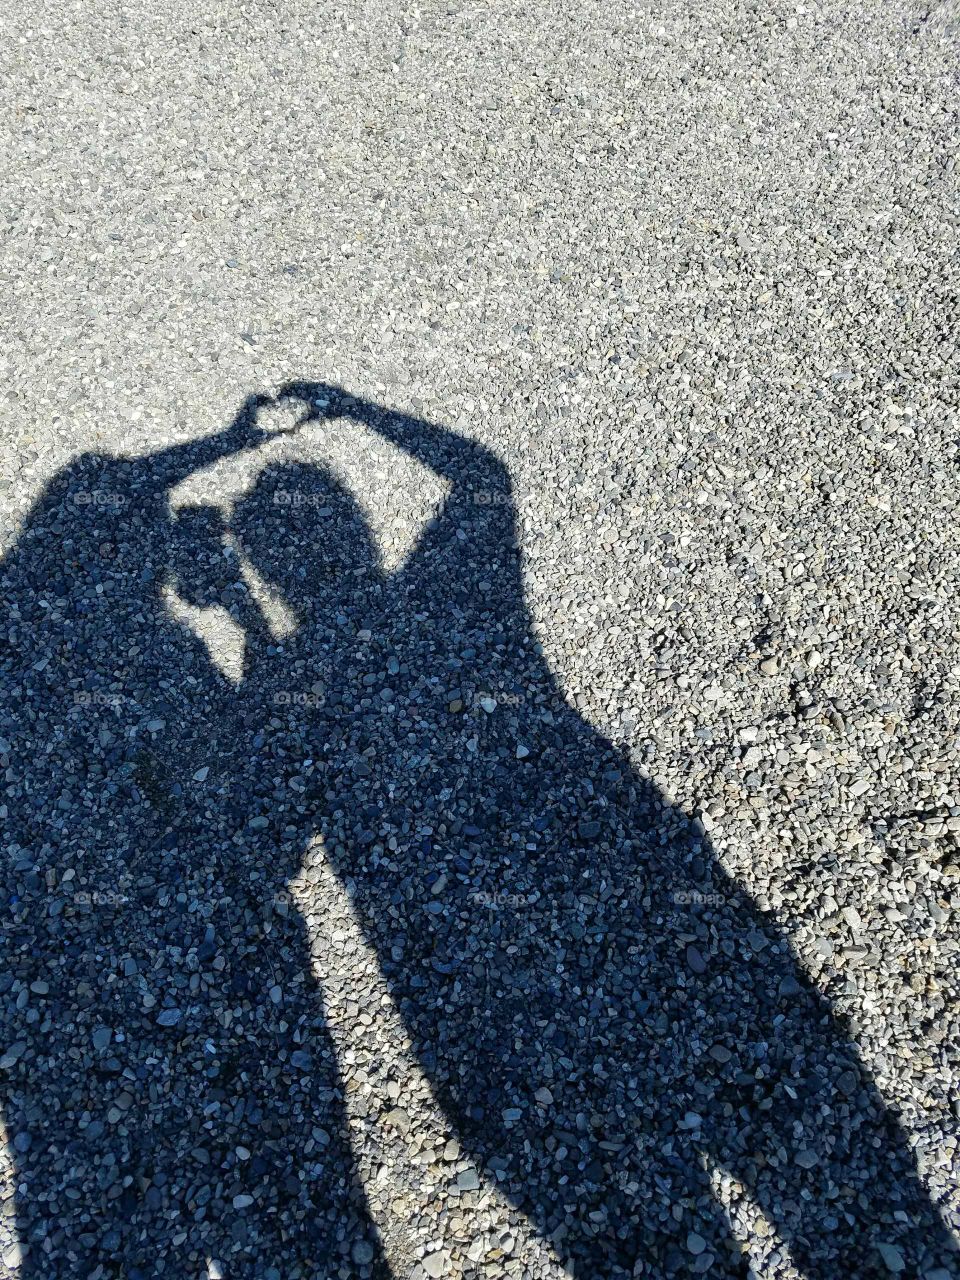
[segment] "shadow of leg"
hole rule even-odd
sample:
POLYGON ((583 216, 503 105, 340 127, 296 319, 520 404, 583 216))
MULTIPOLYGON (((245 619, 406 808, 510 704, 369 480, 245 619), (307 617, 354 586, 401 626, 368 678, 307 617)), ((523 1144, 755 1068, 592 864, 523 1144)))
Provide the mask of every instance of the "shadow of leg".
POLYGON ((914 1159, 900 1129, 871 1082, 853 1045, 843 1039, 842 1025, 822 1000, 804 985, 768 1022, 766 1041, 744 1036, 725 1084, 719 1089, 704 1132, 710 1156, 746 1188, 790 1250, 795 1265, 808 1280, 833 1280, 838 1273, 867 1280, 897 1274, 945 1279, 958 1273, 958 1257, 952 1240, 919 1181, 914 1159))

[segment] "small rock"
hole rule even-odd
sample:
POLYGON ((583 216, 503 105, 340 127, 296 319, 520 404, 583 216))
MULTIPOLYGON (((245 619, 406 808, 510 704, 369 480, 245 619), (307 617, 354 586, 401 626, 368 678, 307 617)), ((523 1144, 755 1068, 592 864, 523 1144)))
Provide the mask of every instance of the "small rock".
POLYGON ((694 974, 703 974, 706 970, 706 963, 701 953, 694 945, 691 944, 686 947, 686 959, 688 966, 694 974))
POLYGON ((385 1114, 384 1118, 385 1122, 398 1129, 402 1134, 406 1134, 409 1130, 410 1126, 410 1119, 408 1113, 402 1108, 394 1108, 385 1114))
POLYGON ((359 1265, 366 1265, 373 1261, 375 1254, 374 1248, 370 1242, 366 1240, 359 1240, 354 1243, 352 1247, 351 1254, 353 1261, 359 1265))
POLYGON ((0 1060, 0 1068, 7 1069, 15 1064, 24 1053, 28 1047, 26 1041, 18 1041, 11 1045, 0 1060))
POLYGON ((877 1243, 876 1248, 888 1270, 894 1274, 898 1274, 905 1270, 905 1261, 900 1249, 889 1243, 877 1243))
POLYGON ((859 1083, 858 1077, 854 1071, 848 1069, 842 1072, 838 1078, 836 1083, 838 1091, 845 1097, 851 1097, 857 1090, 859 1083))
POLYGON ((696 1232, 690 1232, 687 1237, 686 1244, 688 1251, 695 1256, 699 1256, 707 1247, 706 1240, 696 1232))

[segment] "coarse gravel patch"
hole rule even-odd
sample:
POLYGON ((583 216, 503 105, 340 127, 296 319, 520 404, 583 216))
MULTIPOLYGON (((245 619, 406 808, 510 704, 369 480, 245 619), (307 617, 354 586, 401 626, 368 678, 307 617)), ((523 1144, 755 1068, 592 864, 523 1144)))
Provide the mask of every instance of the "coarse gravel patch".
POLYGON ((0 709, 2 1198, 0 1276, 60 1277, 578 1277, 960 1275, 958 940, 960 796, 958 87, 960 16, 956 3, 503 3, 88 3, 11 2, 0 41, 0 709))

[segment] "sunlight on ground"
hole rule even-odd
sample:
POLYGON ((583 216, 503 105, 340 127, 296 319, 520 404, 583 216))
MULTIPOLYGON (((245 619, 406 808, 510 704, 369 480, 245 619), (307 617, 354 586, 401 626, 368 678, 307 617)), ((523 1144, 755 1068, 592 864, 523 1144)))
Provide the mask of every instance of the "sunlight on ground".
POLYGON ((242 679, 245 647, 245 631, 231 616, 227 609, 221 606, 198 607, 187 602, 168 584, 162 590, 164 603, 171 617, 201 640, 207 649, 210 658, 228 681, 237 686, 242 679))

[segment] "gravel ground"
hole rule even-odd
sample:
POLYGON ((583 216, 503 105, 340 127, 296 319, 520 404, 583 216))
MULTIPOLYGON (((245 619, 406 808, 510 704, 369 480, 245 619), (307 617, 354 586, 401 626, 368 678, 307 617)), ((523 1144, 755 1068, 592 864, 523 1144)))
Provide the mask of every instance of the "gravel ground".
POLYGON ((0 1275, 33 1279, 491 1277, 958 1277, 960 1062, 960 616, 957 120, 960 12, 952 2, 543 4, 112 3, 11 3, 1 16, 0 393, 0 740, 2 851, 0 1275))

